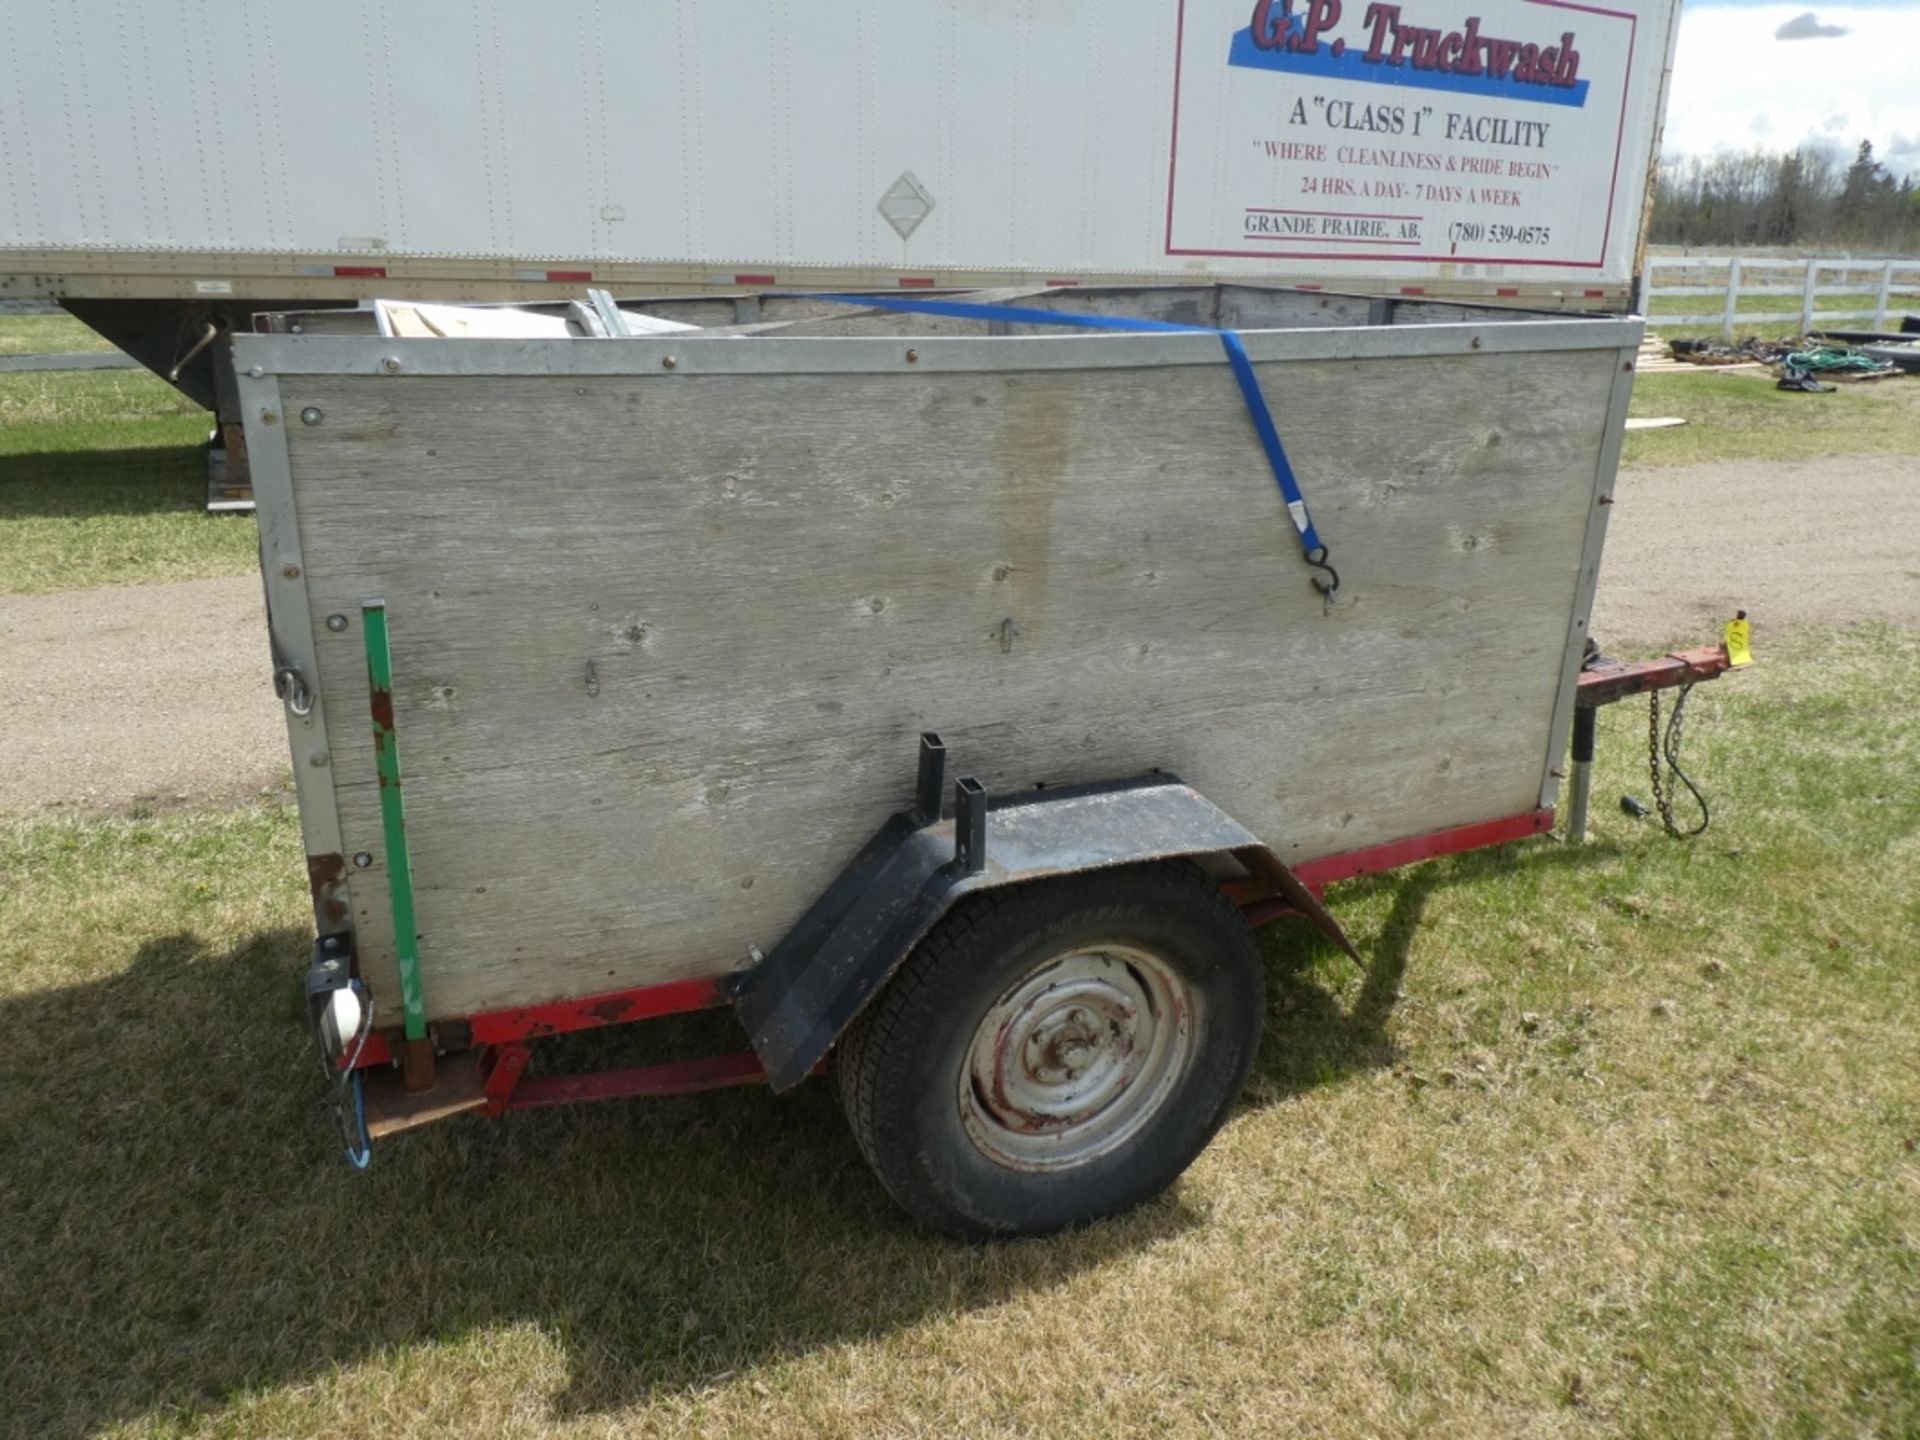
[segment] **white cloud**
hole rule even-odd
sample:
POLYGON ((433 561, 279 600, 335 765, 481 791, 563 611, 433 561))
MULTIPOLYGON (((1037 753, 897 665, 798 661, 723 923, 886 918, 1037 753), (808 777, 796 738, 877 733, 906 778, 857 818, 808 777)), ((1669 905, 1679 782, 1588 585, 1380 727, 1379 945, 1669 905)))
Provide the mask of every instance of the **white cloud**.
POLYGON ((1773 34, 1777 40, 1788 40, 1818 38, 1835 38, 1849 34, 1849 27, 1821 22, 1814 12, 1807 11, 1780 25, 1773 34))
POLYGON ((1920 84, 1914 80, 1914 57, 1920 56, 1920 4, 1869 8, 1845 5, 1823 8, 1814 18, 1823 42, 1813 46, 1775 37, 1813 13, 1791 5, 1689 6, 1683 11, 1663 143, 1667 154, 1705 154, 1749 149, 1759 142, 1773 149, 1790 149, 1809 139, 1850 155, 1860 139, 1873 140, 1876 154, 1896 172, 1920 174, 1920 84))

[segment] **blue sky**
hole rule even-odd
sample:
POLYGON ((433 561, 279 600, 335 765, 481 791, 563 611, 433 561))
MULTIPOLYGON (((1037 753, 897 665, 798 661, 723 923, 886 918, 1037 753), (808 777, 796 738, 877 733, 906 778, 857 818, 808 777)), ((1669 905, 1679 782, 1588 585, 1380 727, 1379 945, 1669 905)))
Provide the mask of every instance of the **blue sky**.
POLYGON ((1920 175, 1920 0, 1850 0, 1847 4, 1757 3, 1753 0, 1685 0, 1667 115, 1665 152, 1700 154, 1762 146, 1781 151, 1811 140, 1851 156, 1860 139, 1872 139, 1877 153, 1896 173, 1920 175))

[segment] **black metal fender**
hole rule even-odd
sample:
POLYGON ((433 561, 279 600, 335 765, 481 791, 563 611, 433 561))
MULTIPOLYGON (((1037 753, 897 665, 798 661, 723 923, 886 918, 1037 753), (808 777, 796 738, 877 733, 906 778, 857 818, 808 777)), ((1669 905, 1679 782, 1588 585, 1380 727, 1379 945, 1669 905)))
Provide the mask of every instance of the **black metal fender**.
POLYGON ((945 751, 936 735, 922 736, 917 806, 890 817, 775 949, 736 983, 736 1008, 774 1091, 786 1091, 807 1077, 925 935, 960 898, 977 891, 1131 863, 1205 854, 1229 853, 1253 876, 1285 896, 1348 954, 1359 957, 1341 928, 1307 887, 1251 832, 1177 777, 1160 772, 1127 780, 1031 791, 991 802, 975 779, 957 782, 953 812, 941 814, 945 751))

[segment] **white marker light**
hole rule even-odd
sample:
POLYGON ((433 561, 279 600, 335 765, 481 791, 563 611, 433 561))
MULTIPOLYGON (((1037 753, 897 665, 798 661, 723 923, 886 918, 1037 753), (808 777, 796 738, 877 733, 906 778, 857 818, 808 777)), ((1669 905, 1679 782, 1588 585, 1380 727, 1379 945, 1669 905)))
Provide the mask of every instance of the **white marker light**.
POLYGON ((333 990, 321 1015, 322 1036, 327 1049, 335 1056, 344 1056, 358 1034, 362 1021, 363 1010, 359 997, 353 988, 349 986, 333 990))

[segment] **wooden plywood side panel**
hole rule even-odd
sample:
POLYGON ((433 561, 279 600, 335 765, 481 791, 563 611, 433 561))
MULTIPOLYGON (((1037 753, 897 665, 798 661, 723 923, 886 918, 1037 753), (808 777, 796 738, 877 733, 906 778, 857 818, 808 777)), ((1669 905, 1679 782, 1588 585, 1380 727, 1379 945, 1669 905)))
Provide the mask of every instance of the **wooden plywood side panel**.
MULTIPOLYGON (((358 604, 387 599, 430 1011, 443 1015, 731 968, 775 941, 884 815, 906 803, 917 731, 941 730, 961 766, 1000 790, 1172 768, 1296 860, 1531 808, 1537 798, 1615 353, 1588 353, 1262 365, 1262 377, 1345 585, 1335 613, 1322 615, 1232 382, 1222 366, 1007 374, 284 379, 288 413, 318 405, 327 420, 289 437, 342 824, 349 848, 380 853, 358 604)), ((356 922, 377 990, 392 945, 379 864, 354 876, 356 922)))
MULTIPOLYGON (((1223 285, 1219 289, 1219 326, 1230 329, 1352 327, 1366 326, 1376 302, 1366 297, 1339 293, 1315 294, 1296 291, 1279 291, 1264 287, 1223 285)), ((1470 318, 1463 313, 1457 319, 1470 318)))

